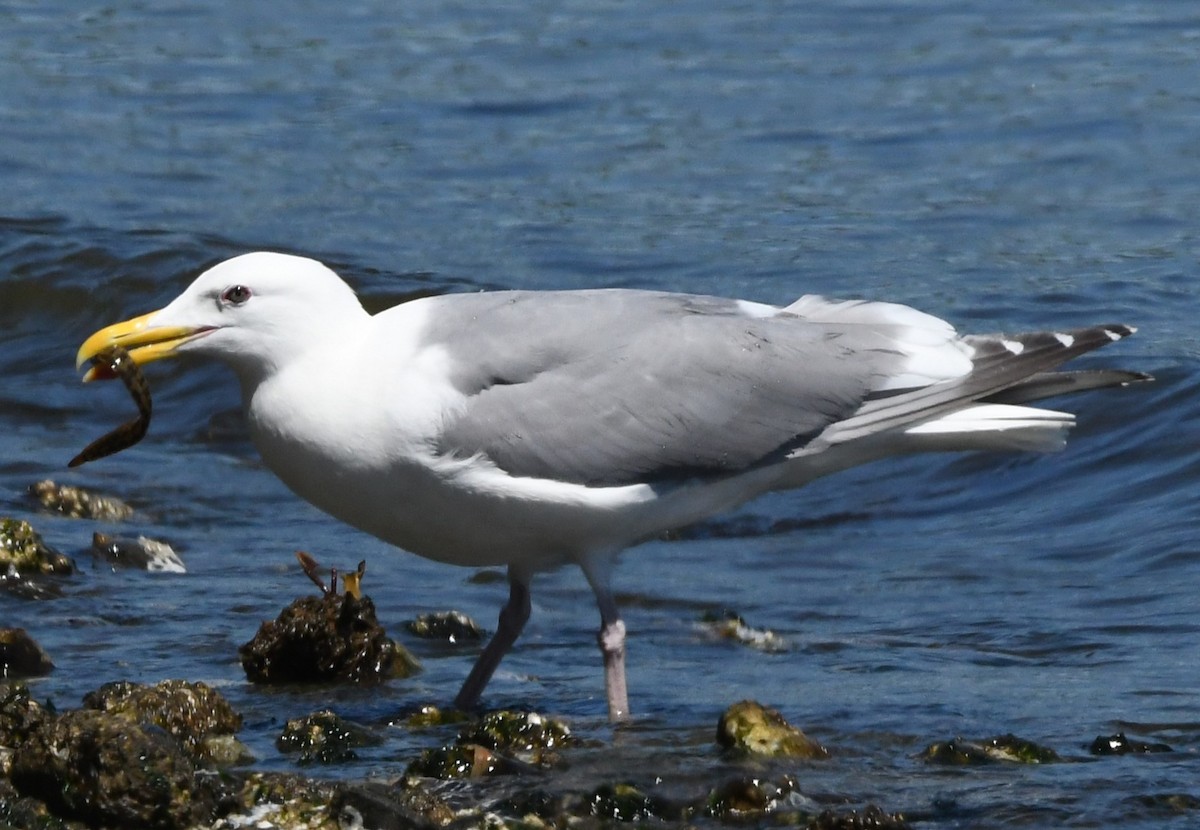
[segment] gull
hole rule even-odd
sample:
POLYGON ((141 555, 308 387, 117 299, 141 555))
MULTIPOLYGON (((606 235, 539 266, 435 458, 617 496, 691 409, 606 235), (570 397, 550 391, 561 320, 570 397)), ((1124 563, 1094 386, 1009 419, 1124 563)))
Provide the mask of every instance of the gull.
MULTIPOLYGON (((255 251, 212 266, 163 309, 103 328, 85 341, 77 355, 80 368, 110 344, 124 346, 138 365, 184 353, 227 363, 239 380, 249 432, 266 465, 294 492, 332 516, 413 554, 462 567, 506 566, 509 592, 496 629, 454 700, 459 709, 476 708, 492 675, 530 617, 530 580, 538 572, 573 564, 581 568, 598 602, 608 715, 616 722, 630 715, 625 672, 625 629, 611 586, 611 574, 621 550, 774 491, 796 488, 824 475, 891 456, 920 452, 990 450, 1045 452, 1062 448, 1074 415, 1025 405, 1043 398, 1148 379, 1144 374, 1115 370, 1055 371, 1060 364, 1136 331, 1120 324, 1009 335, 960 335, 946 321, 901 304, 804 296, 786 307, 708 296, 625 289, 459 293, 411 300, 371 316, 339 275, 315 260, 282 253, 255 251)), ((106 376, 92 367, 84 380, 106 376)))

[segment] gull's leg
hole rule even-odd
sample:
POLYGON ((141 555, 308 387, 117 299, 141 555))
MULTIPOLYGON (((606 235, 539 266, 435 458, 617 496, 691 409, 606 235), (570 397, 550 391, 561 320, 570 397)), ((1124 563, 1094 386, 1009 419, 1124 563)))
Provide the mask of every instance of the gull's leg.
POLYGON ((477 660, 454 701, 454 706, 461 710, 468 710, 476 707, 482 694, 498 665, 517 639, 529 617, 531 609, 528 576, 516 573, 510 566, 508 574, 510 589, 509 599, 500 612, 497 630, 477 660))
POLYGON ((612 560, 606 557, 598 560, 590 560, 582 566, 596 598, 601 617, 601 626, 597 638, 604 661, 606 693, 610 722, 628 720, 629 710, 625 666, 625 625, 620 616, 609 582, 612 560))

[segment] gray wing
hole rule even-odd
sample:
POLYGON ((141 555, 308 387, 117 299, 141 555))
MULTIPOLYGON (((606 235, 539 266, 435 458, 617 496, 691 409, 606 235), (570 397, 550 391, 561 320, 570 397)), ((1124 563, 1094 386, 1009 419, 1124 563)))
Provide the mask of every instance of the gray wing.
POLYGON ((857 339, 842 328, 806 321, 792 314, 754 316, 733 300, 626 290, 572 292, 505 292, 441 297, 426 338, 449 353, 453 383, 468 398, 464 410, 445 427, 439 450, 457 456, 484 455, 509 474, 595 485, 611 485, 721 474, 743 469, 795 447, 856 411, 879 381, 902 357, 895 352, 857 339))

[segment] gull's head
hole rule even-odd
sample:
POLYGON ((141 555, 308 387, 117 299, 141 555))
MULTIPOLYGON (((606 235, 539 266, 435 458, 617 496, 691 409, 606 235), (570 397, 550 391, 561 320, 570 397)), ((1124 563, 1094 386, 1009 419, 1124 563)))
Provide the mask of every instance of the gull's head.
MULTIPOLYGON (((206 270, 178 297, 162 309, 101 329, 86 340, 77 354, 77 369, 106 347, 122 345, 138 365, 181 354, 196 354, 216 357, 231 365, 244 378, 265 377, 290 359, 332 337, 341 338, 361 324, 366 314, 351 288, 331 270, 313 259, 270 252, 257 252, 235 257, 206 270)), ((84 377, 85 381, 112 376, 102 367, 92 367, 84 377)))

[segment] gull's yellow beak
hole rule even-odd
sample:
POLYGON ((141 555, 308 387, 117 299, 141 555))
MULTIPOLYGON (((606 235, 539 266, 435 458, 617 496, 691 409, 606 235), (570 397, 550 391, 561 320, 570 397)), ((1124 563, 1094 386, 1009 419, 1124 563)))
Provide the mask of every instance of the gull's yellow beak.
MULTIPOLYGON (((199 334, 211 330, 186 327, 155 327, 150 325, 150 321, 158 312, 153 312, 105 327, 87 338, 78 351, 76 369, 80 369, 102 350, 110 346, 119 345, 126 349, 135 363, 139 365, 172 356, 178 346, 199 334)), ((84 375, 83 382, 115 377, 103 367, 91 366, 84 375)))

